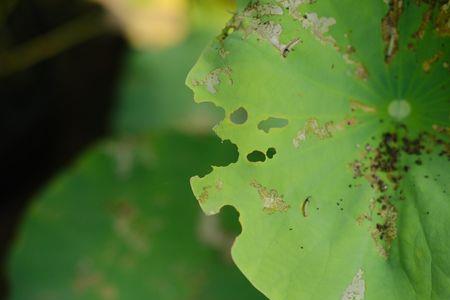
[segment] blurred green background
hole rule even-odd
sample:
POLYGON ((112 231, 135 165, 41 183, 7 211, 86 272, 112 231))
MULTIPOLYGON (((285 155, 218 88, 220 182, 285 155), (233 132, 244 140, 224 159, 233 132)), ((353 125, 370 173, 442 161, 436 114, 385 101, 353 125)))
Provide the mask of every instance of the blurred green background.
POLYGON ((230 15, 235 3, 225 0, 100 0, 96 1, 8 0, 0 3, 0 72, 1 128, 4 138, 0 146, 1 169, 4 175, 1 192, 2 205, 0 234, 2 265, 2 298, 16 300, 43 299, 265 299, 250 284, 233 264, 230 255, 231 244, 240 231, 237 212, 229 207, 224 208, 220 216, 204 217, 190 189, 190 176, 208 174, 211 165, 222 166, 237 160, 237 151, 233 144, 220 141, 210 130, 224 116, 222 111, 209 104, 195 105, 190 90, 184 85, 186 75, 209 40, 215 36, 230 15))

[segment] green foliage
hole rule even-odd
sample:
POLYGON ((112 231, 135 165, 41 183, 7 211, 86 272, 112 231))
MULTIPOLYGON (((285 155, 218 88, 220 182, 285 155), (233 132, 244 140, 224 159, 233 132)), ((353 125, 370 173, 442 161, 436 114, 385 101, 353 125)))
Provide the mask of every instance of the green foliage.
POLYGON ((271 299, 370 299, 450 299, 449 255, 450 205, 448 201, 449 127, 449 5, 447 1, 266 0, 262 1, 239 1, 237 12, 222 32, 204 52, 188 77, 187 84, 194 90, 196 102, 212 102, 225 110, 226 118, 214 128, 219 137, 236 144, 240 154, 238 162, 226 167, 217 167, 205 177, 194 177, 191 181, 194 193, 206 214, 216 214, 223 205, 233 205, 239 212, 243 230, 232 251, 235 262, 252 283, 271 299), (229 116, 242 107, 248 112, 246 122, 234 122, 229 116), (272 118, 288 121, 265 130, 260 126, 272 118), (266 159, 252 160, 250 155, 256 151, 260 155, 266 153, 266 159))
POLYGON ((223 208, 220 217, 205 217, 199 210, 189 187, 189 176, 209 173, 211 162, 222 165, 236 160, 235 147, 220 143, 219 139, 197 134, 209 128, 221 114, 207 105, 200 108, 192 102, 191 92, 184 85, 185 76, 205 42, 213 35, 209 32, 222 17, 213 12, 201 22, 197 18, 205 15, 204 9, 218 3, 199 1, 192 16, 196 24, 190 36, 181 44, 173 48, 157 51, 129 51, 119 85, 118 105, 113 116, 114 132, 119 138, 102 142, 80 157, 75 165, 58 177, 34 199, 25 216, 10 257, 8 266, 12 300, 34 299, 38 300, 95 299, 105 300, 126 299, 203 299, 207 300, 232 299, 265 299, 237 269, 231 260, 230 249, 233 239, 240 231, 236 211, 230 208, 223 208))
POLYGON ((186 41, 175 47, 162 51, 156 52, 131 50, 127 55, 119 89, 119 102, 115 112, 113 125, 116 132, 129 134, 144 133, 152 129, 173 128, 196 131, 211 127, 220 117, 220 113, 213 110, 210 105, 195 106, 192 102, 192 94, 184 84, 185 76, 194 63, 196 56, 211 36, 208 32, 195 31, 186 41))
POLYGON ((223 219, 203 217, 199 212, 189 188, 188 177, 195 173, 209 172, 208 161, 222 165, 232 159, 233 147, 221 145, 217 138, 188 136, 174 133, 167 133, 131 139, 103 143, 82 156, 76 165, 53 182, 36 200, 28 212, 9 264, 12 287, 11 299, 188 299, 259 299, 263 298, 239 273, 229 258, 229 246, 238 228, 233 228, 237 218, 231 209, 223 219))

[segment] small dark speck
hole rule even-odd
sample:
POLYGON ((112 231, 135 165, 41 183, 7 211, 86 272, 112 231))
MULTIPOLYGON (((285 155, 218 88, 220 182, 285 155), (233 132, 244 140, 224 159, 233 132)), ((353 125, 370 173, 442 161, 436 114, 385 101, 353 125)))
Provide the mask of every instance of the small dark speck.
POLYGON ((338 207, 340 204, 338 201, 337 203, 336 203, 338 207))
POLYGON ((350 188, 352 188, 352 185, 350 184, 347 186, 350 188))
POLYGON ((427 211, 426 214, 429 215, 430 213, 431 212, 427 211))
POLYGON ((300 249, 304 249, 303 245, 302 247, 301 245, 300 249))
POLYGON ((342 198, 339 199, 342 203, 343 199, 342 198))
POLYGON ((344 210, 341 206, 340 210, 343 211, 344 210))
POLYGON ((422 165, 422 161, 419 159, 418 159, 414 162, 418 165, 422 165))
POLYGON ((428 179, 430 177, 428 175, 424 175, 424 178, 428 179))
POLYGON ((294 228, 289 228, 290 231, 294 230, 292 229, 294 228))
POLYGON ((316 210, 319 210, 319 207, 317 207, 316 210))
POLYGON ((384 120, 383 119, 379 119, 379 123, 384 123, 384 120))

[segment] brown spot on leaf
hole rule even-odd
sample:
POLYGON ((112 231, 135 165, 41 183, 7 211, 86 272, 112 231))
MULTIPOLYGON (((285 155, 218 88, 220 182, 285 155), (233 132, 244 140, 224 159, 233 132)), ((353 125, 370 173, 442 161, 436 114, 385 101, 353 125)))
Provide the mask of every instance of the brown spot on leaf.
POLYGON ((446 151, 449 147, 449 143, 444 141, 443 139, 431 133, 423 132, 414 137, 410 137, 407 128, 403 125, 399 125, 397 132, 387 132, 383 134, 380 142, 376 145, 371 145, 367 144, 362 153, 360 160, 356 160, 350 164, 355 178, 364 177, 379 196, 370 202, 369 211, 364 213, 358 217, 357 222, 361 224, 366 221, 371 222, 371 235, 375 243, 377 250, 381 256, 387 258, 392 244, 397 235, 396 221, 398 214, 395 205, 396 201, 406 200, 402 190, 398 192, 401 180, 410 169, 410 166, 401 162, 406 161, 414 161, 418 165, 422 164, 421 156, 430 153, 435 149, 437 153, 440 147, 444 149, 440 152, 450 158, 450 155, 446 151), (409 159, 404 159, 403 156, 409 156, 409 159))
POLYGON ((377 111, 376 108, 373 107, 356 100, 352 100, 354 99, 350 100, 350 107, 352 111, 360 110, 367 113, 374 113, 377 111))
POLYGON ((262 201, 263 205, 263 209, 266 213, 271 214, 278 212, 286 212, 291 206, 285 202, 282 195, 281 195, 274 189, 269 189, 263 186, 259 183, 257 181, 253 180, 250 184, 253 188, 257 189, 259 196, 262 201))
POLYGON ((430 72, 432 65, 438 61, 444 54, 442 51, 439 51, 439 52, 435 54, 431 57, 423 62, 422 67, 425 73, 426 71, 426 73, 430 72))
POLYGON ((449 1, 441 6, 435 21, 436 31, 439 35, 446 37, 450 36, 450 0, 449 1))
POLYGON ((208 186, 203 187, 202 192, 198 197, 199 204, 200 202, 201 204, 206 202, 209 197, 209 189, 211 189, 211 186, 208 185, 208 186))
POLYGON ((203 79, 197 80, 193 80, 192 83, 193 86, 205 86, 208 91, 212 94, 216 94, 217 92, 217 86, 221 83, 221 79, 222 75, 227 77, 230 84, 233 84, 232 77, 231 78, 232 70, 230 67, 221 67, 223 68, 218 68, 212 71, 206 75, 203 79))
POLYGON ((430 1, 429 5, 426 11, 423 13, 422 20, 417 30, 413 35, 413 37, 419 39, 423 39, 423 38, 425 34, 426 28, 430 22, 430 21, 432 17, 433 10, 436 4, 436 2, 437 1, 433 0, 431 1, 430 1))
POLYGON ((327 122, 323 125, 320 125, 317 119, 313 118, 310 118, 306 123, 303 129, 301 129, 293 140, 293 144, 295 148, 299 147, 301 143, 305 141, 308 135, 314 135, 320 139, 323 139, 332 137, 331 129, 333 126, 333 122, 327 122))
POLYGON ((390 0, 388 3, 389 6, 388 11, 382 19, 381 25, 382 35, 383 40, 385 44, 385 62, 390 63, 398 50, 399 42, 399 34, 398 30, 399 22, 400 17, 403 11, 403 0, 390 0))

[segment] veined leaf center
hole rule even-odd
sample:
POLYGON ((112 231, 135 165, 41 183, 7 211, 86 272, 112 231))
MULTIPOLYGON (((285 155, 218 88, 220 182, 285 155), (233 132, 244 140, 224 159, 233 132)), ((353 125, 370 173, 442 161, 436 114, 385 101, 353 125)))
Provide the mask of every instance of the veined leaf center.
POLYGON ((395 100, 391 101, 388 107, 388 112, 390 116, 397 120, 401 120, 409 116, 411 112, 411 107, 408 101, 403 99, 397 99, 399 100, 395 100))

